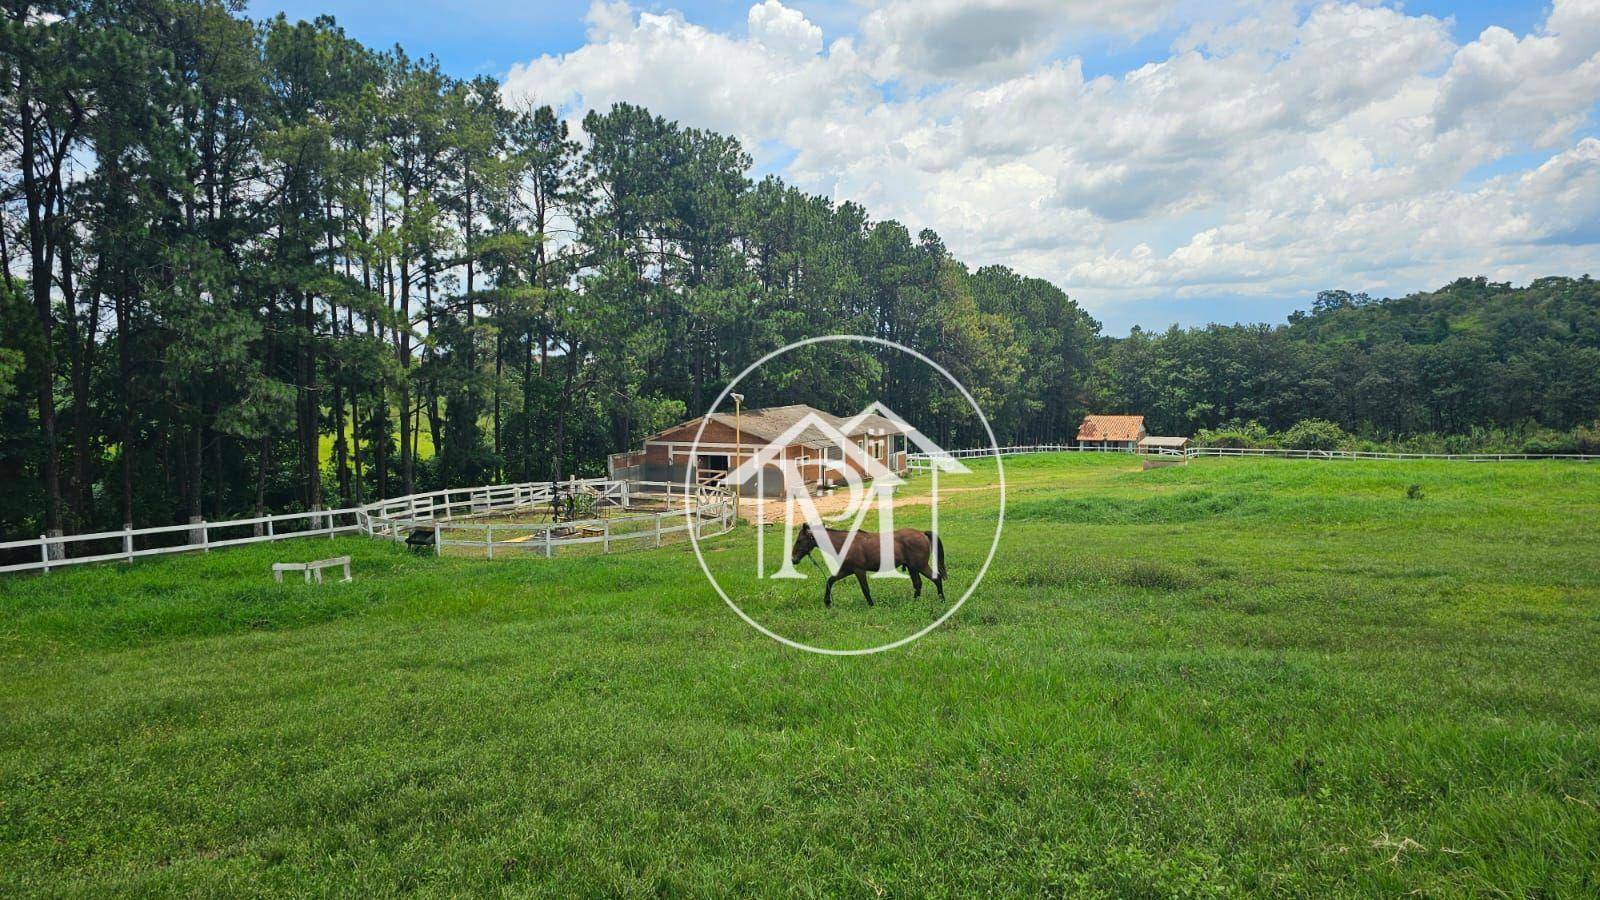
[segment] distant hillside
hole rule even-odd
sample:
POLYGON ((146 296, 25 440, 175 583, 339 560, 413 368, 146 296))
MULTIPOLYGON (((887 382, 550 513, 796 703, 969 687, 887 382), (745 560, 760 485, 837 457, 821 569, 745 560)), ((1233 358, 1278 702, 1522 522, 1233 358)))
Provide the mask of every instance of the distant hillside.
POLYGON ((1097 366, 1097 395, 1101 408, 1145 411, 1154 430, 1183 432, 1253 421, 1277 430, 1306 418, 1327 418, 1354 432, 1380 437, 1422 433, 1462 434, 1476 428, 1571 428, 1600 419, 1600 284, 1587 275, 1581 278, 1547 277, 1520 288, 1476 278, 1462 278, 1437 291, 1381 300, 1342 291, 1322 291, 1310 311, 1294 313, 1286 325, 1216 325, 1104 340, 1097 366))
POLYGON ((1542 338, 1589 347, 1600 347, 1600 283, 1587 276, 1582 278, 1544 277, 1521 289, 1482 278, 1462 278, 1437 291, 1375 301, 1343 291, 1322 291, 1311 313, 1296 313, 1290 317, 1292 336, 1309 341, 1352 341, 1370 346, 1396 340, 1411 344, 1437 344, 1459 336, 1476 336, 1504 342, 1517 353, 1524 342, 1542 338))

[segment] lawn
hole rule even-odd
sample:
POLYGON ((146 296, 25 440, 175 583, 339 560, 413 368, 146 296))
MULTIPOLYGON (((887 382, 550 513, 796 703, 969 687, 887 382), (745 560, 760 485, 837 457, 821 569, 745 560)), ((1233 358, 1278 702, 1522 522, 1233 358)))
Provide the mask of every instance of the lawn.
MULTIPOLYGON (((822 657, 783 648, 740 622, 712 592, 687 546, 594 558, 433 558, 362 538, 323 539, 0 579, 0 893, 361 893, 947 895, 1485 894, 1595 896, 1600 883, 1600 467, 1574 463, 1410 463, 1213 460, 1143 473, 1129 456, 1094 455, 1010 459, 1005 534, 986 581, 946 625, 903 649, 870 657, 822 657), (355 584, 272 584, 270 561, 351 553, 355 584)), ((749 527, 712 542, 712 567, 746 590, 751 612, 784 632, 836 646, 863 646, 919 628, 940 610, 901 583, 876 587, 871 610, 847 582, 824 612, 818 582, 754 583, 737 564, 754 540, 749 527)), ((940 508, 956 591, 969 584, 995 516, 992 490, 970 490, 940 508)))

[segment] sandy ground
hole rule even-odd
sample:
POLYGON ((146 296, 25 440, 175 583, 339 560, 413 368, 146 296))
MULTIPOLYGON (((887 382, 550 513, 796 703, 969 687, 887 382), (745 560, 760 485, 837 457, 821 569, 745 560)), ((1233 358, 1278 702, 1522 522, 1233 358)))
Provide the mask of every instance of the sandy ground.
MULTIPOLYGON (((770 499, 762 501, 744 497, 740 503, 740 517, 746 521, 758 524, 782 523, 785 513, 785 502, 781 499, 770 499)), ((825 518, 844 512, 848 508, 849 492, 840 490, 828 495, 812 498, 817 510, 825 518)), ((924 494, 905 496, 895 496, 891 502, 891 506, 898 507, 913 505, 931 505, 931 496, 924 494)), ((989 485, 957 488, 943 488, 941 494, 994 490, 989 485)))

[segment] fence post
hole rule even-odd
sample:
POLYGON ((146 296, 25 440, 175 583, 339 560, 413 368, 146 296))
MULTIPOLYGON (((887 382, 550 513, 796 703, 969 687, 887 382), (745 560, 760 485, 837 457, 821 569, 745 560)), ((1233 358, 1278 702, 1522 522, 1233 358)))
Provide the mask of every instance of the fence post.
POLYGON ((266 534, 269 539, 269 542, 275 540, 275 522, 269 517, 266 523, 266 534))
POLYGON ((131 523, 125 523, 124 532, 124 538, 123 543, 126 560, 130 562, 133 560, 133 542, 132 527, 131 523))
POLYGON ((609 520, 602 520, 603 530, 603 551, 608 553, 610 549, 610 535, 609 520))
POLYGON ((45 534, 40 534, 40 541, 41 558, 43 565, 43 571, 47 574, 50 570, 50 556, 48 540, 45 534))
POLYGON ((435 551, 436 556, 442 555, 442 530, 440 525, 436 522, 434 525, 435 551))
POLYGON ((662 547, 662 525, 663 517, 661 513, 657 513, 654 517, 655 539, 655 547, 662 547))
POLYGON ((202 541, 202 548, 204 553, 209 553, 209 539, 208 528, 204 519, 202 517, 199 523, 199 530, 202 541))
POLYGON ((492 525, 485 525, 485 532, 486 559, 493 560, 493 549, 492 525))
POLYGON ((552 527, 547 525, 544 531, 544 554, 547 559, 551 558, 553 554, 552 527))

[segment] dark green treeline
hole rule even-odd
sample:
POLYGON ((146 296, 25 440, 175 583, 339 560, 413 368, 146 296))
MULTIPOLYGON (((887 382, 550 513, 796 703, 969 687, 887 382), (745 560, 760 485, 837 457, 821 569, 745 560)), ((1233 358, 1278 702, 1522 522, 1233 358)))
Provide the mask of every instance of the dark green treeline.
MULTIPOLYGON (((432 487, 601 472, 605 455, 704 408, 732 375, 769 350, 800 337, 832 333, 872 334, 925 351, 970 387, 1004 443, 1067 440, 1087 408, 1148 413, 1156 430, 1182 431, 1253 419, 1276 428, 1313 415, 1360 432, 1401 433, 1535 422, 1561 428, 1596 418, 1600 299, 1591 280, 1546 279, 1524 289, 1464 280, 1434 295, 1377 303, 1332 292, 1288 326, 1217 326, 1113 340, 1055 285, 995 265, 969 271, 937 237, 750 173, 750 159, 737 141, 622 105, 585 115, 580 142, 553 108, 507 105, 493 79, 458 80, 398 49, 378 53, 347 38, 332 20, 249 22, 230 4, 190 0, 6 4, 0 31, 0 422, 0 532, 14 536, 335 506, 432 487)), ((929 379, 916 361, 859 345, 824 344, 786 357, 743 388, 751 405, 803 401, 842 413, 880 398, 948 445, 977 444, 982 434, 957 393, 929 379)))

